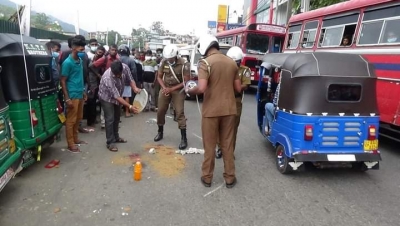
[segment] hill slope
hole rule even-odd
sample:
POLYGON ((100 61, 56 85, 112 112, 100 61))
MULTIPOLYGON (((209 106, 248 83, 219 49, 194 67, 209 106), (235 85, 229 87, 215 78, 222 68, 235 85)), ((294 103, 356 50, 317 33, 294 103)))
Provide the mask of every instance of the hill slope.
MULTIPOLYGON (((73 33, 75 33, 75 27, 74 25, 63 21, 58 19, 51 15, 46 14, 50 19, 52 22, 57 21, 58 21, 64 32, 73 33)), ((15 12, 16 10, 16 3, 13 2, 9 0, 0 0, 0 5, 3 5, 8 7, 15 8, 15 12)), ((85 35, 88 33, 88 32, 82 29, 80 29, 80 34, 85 35)), ((33 11, 32 10, 31 15, 34 15, 38 13, 34 11, 33 11)))

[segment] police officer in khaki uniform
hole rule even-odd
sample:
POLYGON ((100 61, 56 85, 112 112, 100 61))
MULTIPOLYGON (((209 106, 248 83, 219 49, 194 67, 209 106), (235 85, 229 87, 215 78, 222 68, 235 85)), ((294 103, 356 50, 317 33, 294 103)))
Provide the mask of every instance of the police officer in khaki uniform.
POLYGON ((210 187, 212 182, 215 163, 215 150, 217 142, 217 137, 220 137, 221 143, 221 148, 224 160, 224 177, 227 189, 235 186, 236 182, 234 156, 233 157, 234 143, 235 123, 237 111, 234 92, 241 92, 241 86, 240 79, 238 75, 238 68, 235 62, 230 58, 219 52, 219 45, 217 40, 214 36, 208 35, 199 38, 196 48, 204 58, 199 61, 198 66, 198 85, 191 89, 186 88, 187 94, 194 95, 204 94, 202 110, 202 128, 203 144, 205 152, 202 167, 202 174, 201 181, 204 186, 210 187))
MULTIPOLYGON (((241 88, 242 88, 241 92, 235 92, 235 96, 237 109, 237 114, 235 124, 236 125, 235 130, 235 137, 234 149, 235 151, 236 143, 236 139, 242 111, 242 102, 245 89, 246 91, 251 83, 250 75, 251 77, 251 72, 249 68, 243 65, 241 65, 241 62, 243 58, 243 53, 242 51, 239 47, 235 46, 231 48, 227 51, 227 56, 231 58, 235 61, 239 68, 239 75, 241 83, 241 88)), ((219 148, 216 154, 216 158, 218 159, 222 157, 222 152, 220 148, 219 148)), ((219 142, 218 141, 218 145, 219 147, 219 142)))
POLYGON ((181 131, 181 141, 179 145, 180 150, 186 149, 187 145, 186 126, 186 119, 184 113, 185 92, 183 92, 184 82, 189 80, 190 70, 190 65, 181 58, 177 58, 178 50, 176 45, 172 44, 165 46, 163 52, 164 60, 159 68, 157 79, 161 87, 158 99, 157 124, 158 124, 158 133, 154 139, 155 142, 160 141, 163 137, 165 119, 165 115, 169 107, 171 100, 175 110, 179 128, 181 131))

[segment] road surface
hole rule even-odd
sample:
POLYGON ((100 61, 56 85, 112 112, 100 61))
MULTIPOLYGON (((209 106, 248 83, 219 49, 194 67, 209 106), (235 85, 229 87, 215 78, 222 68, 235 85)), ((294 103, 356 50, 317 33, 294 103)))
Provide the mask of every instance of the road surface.
MULTIPOLYGON (((282 175, 276 170, 273 149, 262 137, 257 130, 255 117, 256 104, 254 94, 247 94, 245 99, 236 154, 236 164, 238 183, 233 189, 227 189, 223 184, 222 160, 217 160, 214 180, 211 188, 206 188, 200 183, 202 154, 179 155, 174 153, 180 140, 180 133, 176 123, 168 116, 164 139, 159 147, 152 141, 158 129, 154 122, 156 113, 143 113, 127 119, 122 118, 121 129, 121 136, 129 140, 128 144, 120 144, 118 154, 107 151, 105 147, 105 133, 98 128, 92 133, 80 136, 90 144, 81 147, 83 154, 72 154, 65 150, 65 139, 42 152, 42 160, 24 171, 9 183, 0 194, 0 225, 9 226, 15 225, 22 226, 68 226, 77 225, 81 226, 184 225, 229 225, 314 226, 343 225, 353 226, 360 225, 387 226, 400 225, 400 155, 399 144, 382 141, 381 147, 383 159, 380 170, 359 173, 348 170, 313 170, 288 176, 282 175), (132 180, 132 165, 139 157, 144 164, 142 181, 136 182, 132 180), (54 158, 61 161, 58 168, 47 169, 43 167, 54 158), (157 154, 149 154, 148 149, 156 147, 157 154)), ((189 147, 202 148, 199 112, 195 101, 188 101, 185 108, 187 116, 189 147)))

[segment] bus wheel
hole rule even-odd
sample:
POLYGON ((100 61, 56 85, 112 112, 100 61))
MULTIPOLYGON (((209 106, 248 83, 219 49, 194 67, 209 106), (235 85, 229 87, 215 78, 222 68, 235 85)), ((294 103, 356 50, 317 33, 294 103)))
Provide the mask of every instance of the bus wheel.
POLYGON ((284 149, 285 148, 281 145, 279 145, 276 149, 276 165, 279 172, 283 174, 288 174, 293 172, 293 170, 291 166, 289 164, 290 159, 286 156, 284 149))
POLYGON ((352 165, 352 169, 356 171, 363 172, 364 172, 368 170, 368 167, 363 163, 365 162, 353 162, 352 165))

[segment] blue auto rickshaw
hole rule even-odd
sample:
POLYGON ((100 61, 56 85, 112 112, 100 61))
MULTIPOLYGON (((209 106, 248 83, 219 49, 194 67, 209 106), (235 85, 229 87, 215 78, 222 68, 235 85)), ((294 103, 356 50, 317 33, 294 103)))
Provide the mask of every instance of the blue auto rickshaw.
POLYGON ((260 69, 260 77, 257 94, 258 108, 258 126, 261 133, 276 149, 276 163, 278 171, 284 174, 292 172, 310 165, 318 167, 327 167, 348 166, 358 170, 379 169, 380 153, 378 149, 378 138, 379 116, 376 98, 376 77, 373 66, 360 55, 322 52, 316 53, 274 54, 266 54, 260 69), (266 111, 266 104, 271 102, 279 86, 276 105, 273 105, 272 120, 266 120, 266 113, 270 112, 269 107, 266 111))

